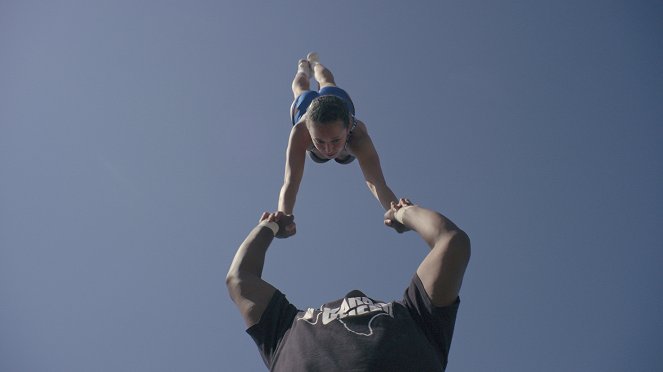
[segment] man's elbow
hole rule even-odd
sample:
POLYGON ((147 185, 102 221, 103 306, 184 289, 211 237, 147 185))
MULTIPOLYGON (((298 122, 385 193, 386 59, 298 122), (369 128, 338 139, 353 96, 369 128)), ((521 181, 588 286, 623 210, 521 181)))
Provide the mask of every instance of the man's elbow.
POLYGON ((231 269, 226 276, 226 287, 231 298, 232 298, 235 302, 237 298, 242 297, 242 292, 246 289, 247 283, 251 282, 250 278, 239 270, 235 270, 231 269))
POLYGON ((461 229, 452 222, 440 215, 439 216, 439 220, 433 226, 436 232, 435 245, 442 244, 446 245, 447 247, 465 256, 467 256, 468 260, 471 253, 471 246, 470 239, 467 233, 461 229))
POLYGON ((227 273, 226 280, 226 287, 228 291, 231 296, 236 290, 239 286, 240 282, 239 278, 233 271, 227 273))
POLYGON ((239 306, 243 301, 245 297, 245 293, 244 293, 247 289, 247 280, 238 273, 231 273, 229 272, 226 277, 226 287, 231 300, 239 306))
POLYGON ((467 233, 460 229, 455 229, 451 234, 451 238, 449 242, 449 249, 454 251, 458 256, 462 257, 466 264, 468 263, 471 255, 471 244, 470 239, 467 233))

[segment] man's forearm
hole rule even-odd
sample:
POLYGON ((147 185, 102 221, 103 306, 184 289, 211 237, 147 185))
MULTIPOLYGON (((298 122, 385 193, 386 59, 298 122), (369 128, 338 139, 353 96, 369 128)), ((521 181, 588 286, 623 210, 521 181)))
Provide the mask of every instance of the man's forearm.
POLYGON ((409 206, 403 208, 400 212, 400 222, 407 227, 417 232, 432 249, 437 241, 447 235, 459 230, 455 224, 438 212, 418 206, 409 206))
POLYGON ((260 278, 262 274, 266 252, 270 244, 274 238, 273 232, 267 227, 259 225, 252 230, 237 251, 228 273, 228 276, 253 275, 260 278))

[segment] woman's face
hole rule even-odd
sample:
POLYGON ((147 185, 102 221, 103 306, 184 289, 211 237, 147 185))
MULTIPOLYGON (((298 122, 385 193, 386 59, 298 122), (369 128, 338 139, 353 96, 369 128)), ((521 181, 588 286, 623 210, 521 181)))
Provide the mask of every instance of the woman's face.
POLYGON ((348 134, 348 130, 344 125, 342 121, 338 120, 339 121, 324 124, 316 123, 314 122, 307 126, 314 146, 320 153, 320 154, 328 159, 336 158, 344 148, 345 146, 348 134))

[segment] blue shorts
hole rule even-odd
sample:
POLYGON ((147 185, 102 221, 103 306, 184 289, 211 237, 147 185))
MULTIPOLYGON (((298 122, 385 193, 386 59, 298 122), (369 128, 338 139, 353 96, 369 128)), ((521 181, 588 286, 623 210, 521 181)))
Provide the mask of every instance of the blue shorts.
POLYGON ((343 99, 346 104, 351 115, 355 116, 355 110, 354 105, 350 97, 346 91, 338 87, 332 86, 322 87, 319 92, 313 91, 306 91, 297 97, 294 101, 292 105, 291 113, 292 125, 296 124, 306 112, 307 109, 313 100, 319 96, 332 95, 343 99))

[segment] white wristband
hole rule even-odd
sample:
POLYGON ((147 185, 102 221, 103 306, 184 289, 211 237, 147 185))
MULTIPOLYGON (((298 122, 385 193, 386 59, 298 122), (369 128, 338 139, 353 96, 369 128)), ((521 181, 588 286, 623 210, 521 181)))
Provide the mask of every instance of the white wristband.
POLYGON ((277 223, 272 221, 268 221, 266 220, 261 222, 260 222, 259 226, 263 226, 267 227, 273 231, 274 236, 276 236, 279 230, 279 227, 277 223))
POLYGON ((398 222, 402 224, 404 224, 403 216, 405 212, 406 209, 413 207, 413 206, 409 205, 411 206, 400 207, 402 208, 398 209, 394 215, 394 219, 398 222))

